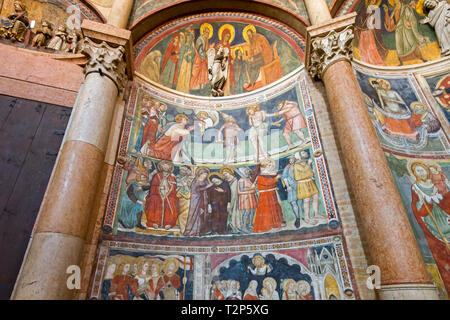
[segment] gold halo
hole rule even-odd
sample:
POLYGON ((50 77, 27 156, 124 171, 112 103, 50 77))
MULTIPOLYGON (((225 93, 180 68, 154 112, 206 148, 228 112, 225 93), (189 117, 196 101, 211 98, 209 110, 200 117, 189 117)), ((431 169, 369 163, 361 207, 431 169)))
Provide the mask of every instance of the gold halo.
POLYGON ((424 111, 428 110, 428 108, 424 103, 416 101, 416 102, 411 103, 410 107, 412 111, 413 109, 413 112, 417 105, 423 106, 424 110, 424 111))
MULTIPOLYGON (((377 7, 379 7, 381 3, 381 0, 378 0, 376 4, 374 5, 377 7)), ((368 1, 370 0, 365 0, 366 4, 367 7, 368 5, 368 1)))
POLYGON ((386 89, 389 90, 391 89, 391 84, 388 80, 382 79, 377 79, 378 83, 380 83, 380 85, 385 84, 387 84, 388 88, 386 89))
POLYGON ((180 262, 175 258, 170 258, 165 261, 164 260, 163 268, 165 275, 167 272, 167 271, 169 264, 173 263, 175 264, 175 268, 174 273, 178 270, 180 266, 180 262))
POLYGON ((223 176, 224 176, 224 172, 227 172, 231 174, 232 175, 234 175, 234 169, 232 167, 228 166, 225 166, 221 168, 220 170, 220 174, 223 176))
POLYGON ((225 31, 225 29, 229 29, 230 31, 230 38, 229 43, 230 45, 233 41, 235 37, 235 31, 234 27, 230 24, 224 24, 224 25, 220 27, 218 34, 219 36, 219 40, 222 40, 223 36, 222 38, 223 31, 225 31))
POLYGON ((201 25, 200 30, 200 34, 203 34, 205 28, 209 29, 209 35, 208 39, 211 39, 213 35, 213 29, 212 25, 208 23, 205 23, 201 25))
POLYGON ((266 287, 267 289, 267 283, 271 283, 273 287, 273 290, 276 290, 277 285, 277 281, 273 278, 272 277, 268 277, 263 280, 263 287, 266 287))
POLYGON ((219 176, 222 181, 224 181, 225 180, 223 176, 220 172, 210 172, 207 179, 208 179, 208 182, 212 182, 210 181, 210 177, 214 175, 219 176))
POLYGON ((247 32, 248 30, 252 30, 255 34, 256 33, 256 29, 254 25, 247 25, 244 29, 242 34, 245 41, 248 43, 250 42, 248 38, 247 32))
POLYGON ((422 166, 427 171, 428 175, 429 178, 430 176, 429 164, 426 162, 421 160, 417 160, 415 159, 413 160, 409 160, 407 164, 407 168, 408 172, 411 177, 417 178, 414 172, 416 166, 422 166))
POLYGON ((425 16, 425 14, 423 10, 423 6, 424 0, 419 0, 416 5, 416 12, 419 14, 423 16, 425 16))
POLYGON ((244 54, 243 49, 243 48, 239 46, 235 48, 232 50, 232 55, 233 59, 236 59, 236 53, 238 50, 241 51, 242 55, 244 54))
POLYGON ((196 169, 195 173, 196 177, 198 175, 199 171, 203 169, 207 171, 209 175, 210 171, 210 169, 208 167, 200 166, 196 169))

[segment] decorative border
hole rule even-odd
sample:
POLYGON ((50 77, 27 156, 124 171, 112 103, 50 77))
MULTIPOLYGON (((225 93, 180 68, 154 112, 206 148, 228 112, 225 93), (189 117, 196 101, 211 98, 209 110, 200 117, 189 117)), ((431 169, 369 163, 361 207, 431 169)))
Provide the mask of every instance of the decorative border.
MULTIPOLYGON (((310 136, 312 141, 312 147, 319 180, 321 193, 328 219, 328 226, 333 229, 337 229, 340 225, 340 221, 337 213, 337 209, 326 163, 325 156, 323 152, 310 94, 305 77, 306 73, 302 71, 278 86, 273 87, 269 92, 265 92, 260 96, 256 94, 240 99, 234 99, 221 107, 220 110, 239 108, 266 100, 278 95, 283 91, 297 87, 299 99, 300 97, 305 107, 306 119, 310 136)), ((129 103, 126 109, 129 116, 125 117, 119 149, 118 157, 123 158, 127 156, 128 143, 132 128, 132 119, 134 116, 137 96, 140 90, 144 90, 162 100, 166 102, 184 107, 190 107, 184 103, 190 100, 182 100, 179 96, 173 95, 167 92, 161 92, 155 88, 149 85, 135 81, 132 88, 129 103)), ((109 233, 113 231, 116 214, 123 175, 123 169, 121 165, 116 164, 111 185, 104 221, 103 230, 109 233)), ((205 102, 198 101, 192 104, 202 109, 213 108, 217 108, 217 104, 213 104, 205 102)), ((295 148, 287 151, 289 153, 296 152, 295 148)), ((175 237, 172 240, 178 240, 183 238, 175 237)), ((160 236, 152 236, 148 238, 157 238, 160 236)))
MULTIPOLYGON (((89 296, 90 299, 100 299, 101 283, 105 272, 107 259, 109 258, 111 250, 120 250, 136 252, 163 253, 168 255, 173 254, 187 254, 194 255, 194 261, 200 257, 210 254, 244 253, 261 252, 270 252, 280 250, 304 249, 319 246, 333 245, 338 258, 340 275, 344 286, 343 290, 350 289, 356 293, 350 273, 350 266, 345 249, 342 236, 338 235, 307 240, 283 242, 265 244, 230 246, 215 246, 211 247, 205 246, 169 246, 153 244, 140 244, 128 242, 110 241, 103 241, 99 249, 96 266, 89 296)), ((195 275, 195 280, 198 280, 199 275, 195 275)))

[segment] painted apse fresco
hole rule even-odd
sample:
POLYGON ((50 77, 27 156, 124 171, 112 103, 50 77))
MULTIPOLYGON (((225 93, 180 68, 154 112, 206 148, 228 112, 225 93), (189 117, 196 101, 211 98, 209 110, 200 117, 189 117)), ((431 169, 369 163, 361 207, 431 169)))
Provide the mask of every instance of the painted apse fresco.
POLYGON ((422 63, 440 58, 441 52, 434 30, 429 24, 425 23, 425 16, 422 9, 423 4, 423 0, 360 0, 358 5, 354 5, 354 11, 358 12, 355 31, 355 58, 363 62, 373 65, 396 66, 422 63))
POLYGON ((304 55, 302 48, 302 39, 297 36, 289 29, 276 22, 266 18, 258 18, 250 14, 230 13, 222 13, 219 18, 215 15, 207 14, 193 16, 176 21, 164 26, 138 42, 138 51, 135 58, 136 70, 148 79, 164 86, 182 93, 200 96, 228 96, 250 92, 270 84, 287 75, 302 65, 301 59, 304 55))
MULTIPOLYGON (((342 231, 316 121, 305 71, 301 64, 294 64, 290 74, 262 88, 238 95, 218 97, 187 95, 146 80, 145 74, 135 79, 125 111, 125 118, 103 224, 103 234, 90 296, 94 299, 145 300, 162 299, 275 300, 358 299, 342 235, 342 231)), ((175 33, 167 26, 149 35, 135 45, 136 64, 142 66, 144 58, 155 49, 155 44, 166 47, 176 33, 193 34, 192 41, 202 34, 199 29, 211 27, 215 35, 229 26, 235 29, 234 38, 238 40, 244 29, 253 27, 268 39, 274 39, 277 35, 259 27, 256 18, 253 23, 233 22, 230 13, 196 15, 200 22, 188 18, 186 25, 179 27, 179 20, 174 22, 175 33), (218 21, 205 20, 216 15, 218 21)), ((303 50, 296 41, 279 38, 281 43, 291 43, 297 47, 290 47, 293 53, 303 50)), ((250 15, 235 14, 241 19, 250 15)))
POLYGON ((157 245, 141 244, 134 245, 109 241, 105 241, 101 247, 94 281, 90 295, 91 299, 114 300, 295 300, 355 300, 355 292, 353 288, 347 263, 345 259, 341 237, 335 236, 303 241, 297 241, 264 245, 252 245, 186 248, 182 251, 176 247, 166 247, 157 245))
POLYGON ((440 74, 418 81, 421 76, 407 71, 385 72, 376 72, 356 66, 356 74, 366 101, 367 108, 387 158, 395 182, 399 191, 428 270, 439 289, 440 297, 446 299, 450 290, 450 184, 450 164, 448 130, 448 117, 446 113, 448 103, 445 97, 448 84, 448 74, 440 74))
MULTIPOLYGON (((179 0, 161 0, 157 1, 151 0, 135 0, 132 11, 129 23, 130 27, 135 24, 141 19, 148 14, 172 5, 173 5, 187 1, 179 0)), ((263 0, 261 1, 254 1, 257 2, 265 3, 277 6, 290 11, 302 17, 308 22, 308 18, 305 6, 303 0, 263 0)), ((326 0, 330 7, 334 0, 326 0)), ((97 1, 107 2, 110 0, 94 0, 97 1)))

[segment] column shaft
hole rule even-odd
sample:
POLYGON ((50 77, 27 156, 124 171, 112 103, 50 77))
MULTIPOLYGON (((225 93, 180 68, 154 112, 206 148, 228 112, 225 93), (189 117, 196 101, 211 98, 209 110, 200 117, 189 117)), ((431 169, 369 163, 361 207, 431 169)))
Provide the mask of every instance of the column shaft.
POLYGON ((373 127, 369 116, 350 62, 346 61, 339 61, 330 66, 325 72, 323 76, 331 111, 336 128, 339 141, 342 148, 345 163, 365 236, 368 240, 369 252, 374 264, 378 265, 382 272, 382 284, 415 283, 430 283, 422 258, 411 228, 402 202, 388 166, 385 156, 373 127))
POLYGON ((127 28, 129 18, 133 4, 133 0, 115 0, 107 20, 107 23, 114 26, 121 28, 127 28))
POLYGON ((312 74, 321 77, 325 85, 331 113, 336 129, 352 193, 354 197, 361 230, 367 242, 367 250, 372 264, 377 265, 381 272, 381 288, 378 292, 380 299, 438 299, 437 293, 426 271, 425 265, 411 227, 404 207, 377 136, 374 129, 350 62, 353 33, 351 27, 354 20, 351 15, 332 20, 325 0, 304 0, 311 22, 319 25, 308 28, 308 56, 307 66, 312 74))
MULTIPOLYGON (((60 152, 42 203, 31 241, 13 292, 12 299, 73 299, 77 290, 68 287, 67 280, 69 276, 66 269, 70 266, 77 266, 81 269, 83 262, 83 253, 87 250, 85 246, 92 219, 91 214, 95 206, 98 190, 102 185, 102 173, 114 111, 120 89, 124 84, 125 75, 124 46, 113 48, 104 42, 99 44, 85 37, 82 44, 82 51, 90 57, 85 69, 86 76, 78 94, 77 98, 60 152)), ((80 270, 79 281, 83 270, 80 270)))
POLYGON ((326 22, 332 19, 331 13, 330 13, 327 2, 324 0, 305 0, 304 2, 307 10, 310 21, 312 25, 316 25, 321 23, 326 22))

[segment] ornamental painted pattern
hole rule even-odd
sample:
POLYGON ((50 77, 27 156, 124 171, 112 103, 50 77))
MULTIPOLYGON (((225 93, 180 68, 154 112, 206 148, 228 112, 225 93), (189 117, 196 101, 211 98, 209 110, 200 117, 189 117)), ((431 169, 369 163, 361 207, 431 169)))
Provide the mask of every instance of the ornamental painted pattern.
POLYGON ((115 300, 298 300, 352 300, 358 297, 349 274, 341 237, 337 236, 309 240, 246 246, 190 247, 173 247, 145 244, 135 244, 113 241, 104 241, 100 247, 99 257, 95 272, 94 281, 90 294, 90 299, 115 300))

